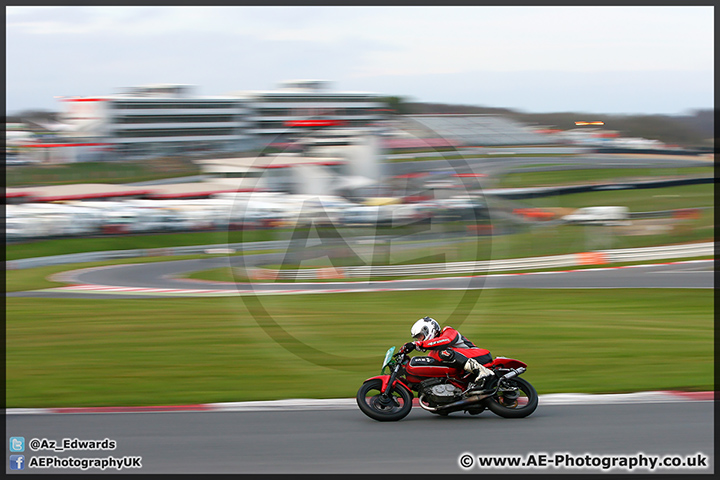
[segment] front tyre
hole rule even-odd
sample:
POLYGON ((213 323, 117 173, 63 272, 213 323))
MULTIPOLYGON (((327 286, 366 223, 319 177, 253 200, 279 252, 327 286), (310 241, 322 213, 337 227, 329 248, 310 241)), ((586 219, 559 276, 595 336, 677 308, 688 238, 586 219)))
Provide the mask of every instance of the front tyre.
POLYGON ((510 379, 502 381, 496 394, 485 401, 487 408, 496 414, 504 418, 523 418, 528 416, 534 412, 538 405, 538 396, 536 391, 530 383, 519 377, 514 377, 510 379))
POLYGON ((382 387, 382 382, 379 378, 365 381, 358 391, 356 397, 357 403, 361 411, 369 417, 378 421, 397 421, 408 415, 412 407, 412 394, 403 387, 393 388, 387 396, 383 394, 382 387))

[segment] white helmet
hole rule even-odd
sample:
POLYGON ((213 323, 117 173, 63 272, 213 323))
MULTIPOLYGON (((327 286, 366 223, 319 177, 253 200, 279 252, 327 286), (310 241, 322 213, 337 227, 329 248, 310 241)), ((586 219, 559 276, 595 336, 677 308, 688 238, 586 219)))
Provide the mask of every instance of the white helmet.
POLYGON ((434 338, 441 331, 440 326, 437 321, 430 317, 424 317, 416 322, 411 328, 411 333, 412 337, 417 339, 421 334, 424 336, 423 340, 428 341, 434 338))

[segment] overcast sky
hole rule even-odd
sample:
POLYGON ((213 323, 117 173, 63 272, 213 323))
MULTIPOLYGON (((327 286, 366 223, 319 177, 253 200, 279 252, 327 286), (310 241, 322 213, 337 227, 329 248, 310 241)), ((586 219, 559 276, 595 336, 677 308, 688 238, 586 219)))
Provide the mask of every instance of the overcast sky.
POLYGON ((6 7, 6 114, 31 109, 62 110, 58 96, 87 96, 115 94, 127 87, 156 83, 194 84, 198 95, 220 95, 245 90, 268 90, 287 79, 329 79, 335 91, 365 91, 402 96, 408 100, 508 108, 528 112, 656 113, 685 114, 692 110, 714 108, 714 8, 710 6, 676 7, 161 7, 6 7))

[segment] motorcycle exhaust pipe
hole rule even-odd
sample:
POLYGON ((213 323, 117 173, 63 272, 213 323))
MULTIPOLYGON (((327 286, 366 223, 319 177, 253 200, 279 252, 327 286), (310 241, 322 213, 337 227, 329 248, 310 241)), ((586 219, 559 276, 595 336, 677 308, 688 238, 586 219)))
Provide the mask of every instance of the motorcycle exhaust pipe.
MULTIPOLYGON (((424 406, 420 400, 419 404, 421 407, 429 411, 433 412, 451 410, 459 410, 465 407, 476 404, 485 399, 492 396, 496 392, 491 392, 491 393, 479 395, 474 395, 462 400, 457 401, 449 404, 439 406, 436 408, 424 406)), ((509 379, 519 375, 526 371, 526 367, 520 367, 517 369, 513 369, 509 372, 498 379, 498 386, 500 381, 509 379)))
POLYGON ((422 408, 430 412, 437 412, 449 408, 461 406, 464 406, 468 404, 473 404, 486 397, 490 395, 486 395, 482 396, 478 395, 476 396, 467 398, 450 404, 442 405, 435 407, 431 407, 424 404, 423 400, 423 396, 418 397, 418 405, 422 408))
POLYGON ((471 396, 465 399, 461 400, 448 404, 439 406, 434 410, 436 411, 455 410, 459 410, 465 407, 476 404, 488 397, 492 396, 492 392, 491 394, 475 395, 471 396))
POLYGON ((423 403, 423 400, 424 396, 422 395, 418 397, 418 405, 422 408, 428 411, 433 412, 435 412, 439 409, 437 408, 428 406, 423 403))
POLYGON ((519 367, 518 369, 511 369, 511 371, 499 378, 501 379, 498 380, 505 380, 519 375, 525 372, 527 368, 523 367, 519 367))

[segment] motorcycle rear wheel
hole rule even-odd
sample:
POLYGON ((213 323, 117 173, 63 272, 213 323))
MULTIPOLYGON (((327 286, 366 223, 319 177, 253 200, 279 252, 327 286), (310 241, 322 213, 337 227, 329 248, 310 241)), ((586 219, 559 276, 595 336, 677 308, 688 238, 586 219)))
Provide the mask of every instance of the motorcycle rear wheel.
POLYGON ((378 421, 396 421, 400 420, 409 414, 412 407, 412 394, 402 387, 392 389, 389 395, 385 397, 382 391, 382 381, 378 379, 365 381, 358 391, 356 397, 357 404, 362 412, 369 417, 378 421))
POLYGON ((507 400, 503 395, 501 390, 495 395, 485 400, 485 406, 494 413, 504 418, 523 418, 528 416, 534 412, 538 405, 538 396, 536 391, 532 385, 524 379, 519 377, 515 377, 503 382, 506 386, 517 387, 517 391, 520 396, 516 399, 507 405, 505 403, 507 400))

